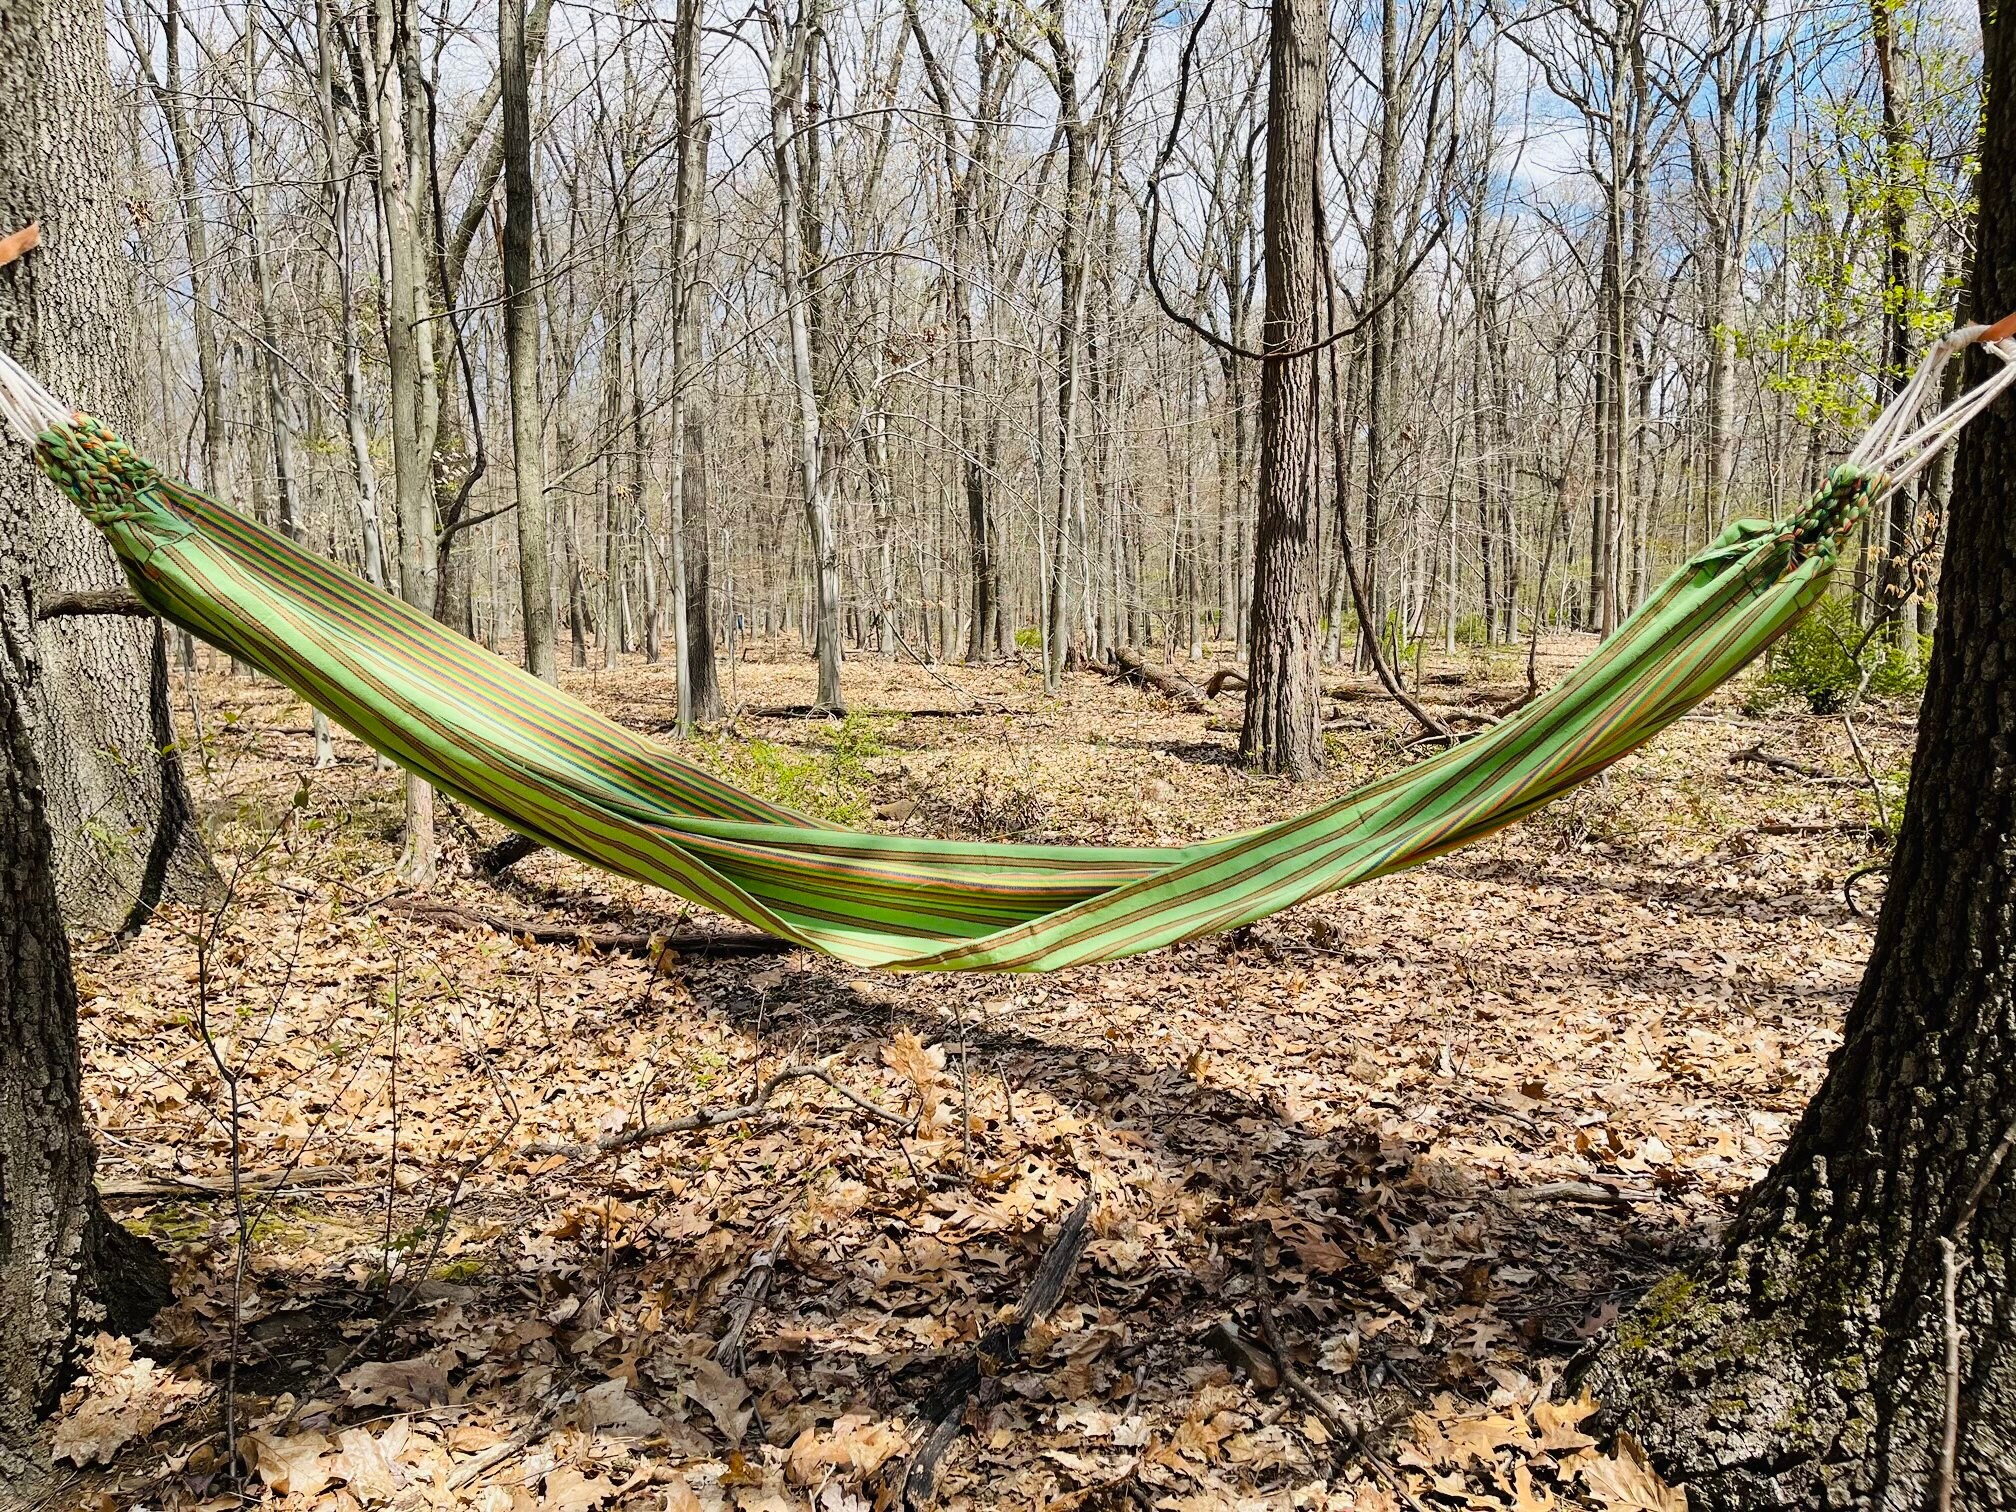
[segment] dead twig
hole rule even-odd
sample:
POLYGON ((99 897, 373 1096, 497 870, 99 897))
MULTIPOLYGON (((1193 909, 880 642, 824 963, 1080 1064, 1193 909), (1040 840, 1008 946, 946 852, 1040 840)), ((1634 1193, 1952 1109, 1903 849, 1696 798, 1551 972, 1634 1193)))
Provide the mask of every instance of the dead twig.
POLYGON ((1886 835, 1892 832, 1887 799, 1875 774, 1867 752, 1856 728, 1851 714, 1844 713, 1843 721, 1856 761, 1869 788, 1876 808, 1881 832, 1886 835))
MULTIPOLYGON (((202 1200, 229 1199, 235 1190, 230 1176, 212 1178, 190 1177, 167 1177, 102 1183, 98 1188, 100 1198, 107 1201, 202 1200)), ((310 1167, 245 1173, 236 1188, 245 1193, 280 1195, 344 1186, 354 1181, 355 1172, 343 1167, 310 1167)))
POLYGON ((1251 1268, 1257 1309, 1263 1337, 1279 1369, 1282 1384, 1311 1408, 1330 1430, 1339 1436, 1350 1451, 1362 1458, 1391 1490, 1419 1512, 1428 1511, 1402 1482, 1396 1471, 1374 1452, 1361 1430, 1321 1391, 1303 1376, 1282 1344, 1271 1305, 1271 1290, 1266 1270, 1265 1248, 1269 1233, 1266 1223, 1257 1221, 1250 1226, 1251 1268))
POLYGON ((590 1144, 535 1142, 520 1149, 520 1156, 534 1158, 562 1155, 577 1159, 608 1153, 678 1133, 696 1132, 759 1115, 781 1085, 803 1078, 822 1082, 858 1108, 881 1121, 906 1132, 914 1128, 916 1119, 892 1113, 843 1085, 832 1074, 826 1062, 785 1067, 763 1082, 749 1101, 732 1107, 703 1110, 678 1119, 649 1124, 604 1136, 590 1144))
POLYGON ((585 944, 598 949, 638 955, 671 954, 700 957, 741 957, 783 954, 799 948, 786 940, 753 931, 714 932, 680 931, 653 934, 604 930, 496 915, 413 898, 395 897, 378 900, 374 907, 427 922, 465 930, 490 930, 537 943, 585 944))
POLYGON ((902 1497, 905 1506, 914 1509, 927 1503, 934 1487, 937 1464, 964 1427, 969 1407, 977 1402, 986 1384, 1002 1375, 1019 1360, 1030 1326, 1053 1313, 1090 1239, 1089 1224, 1097 1199, 1089 1195, 1069 1213, 1043 1256, 1010 1320, 983 1334, 971 1358, 962 1362, 919 1403, 919 1414, 932 1427, 904 1470, 902 1497))

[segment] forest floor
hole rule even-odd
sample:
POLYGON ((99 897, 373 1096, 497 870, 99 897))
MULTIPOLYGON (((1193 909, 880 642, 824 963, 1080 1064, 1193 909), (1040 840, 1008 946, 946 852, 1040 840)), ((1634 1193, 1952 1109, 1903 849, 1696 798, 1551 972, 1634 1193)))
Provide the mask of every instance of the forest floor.
MULTIPOLYGON (((946 1508, 1683 1507, 1622 1445, 1594 1441, 1560 1379, 1577 1351, 1649 1285, 1706 1244, 1779 1147, 1821 1072, 1871 944, 1843 881, 1880 858, 1872 798, 1840 718, 1746 713, 1739 685, 1595 782, 1511 831, 1414 871, 1314 901, 1240 933, 1051 977, 875 976, 816 957, 682 958, 514 936, 399 912, 400 777, 339 733, 336 766, 315 771, 306 710, 270 682, 209 673, 181 692, 190 775, 230 897, 222 907, 169 907, 134 941, 79 950, 88 1099, 114 1212, 170 1249, 178 1301, 134 1344, 101 1339, 58 1427, 74 1505, 667 1509, 887 1508, 941 1408, 950 1427, 932 1498, 946 1508), (1087 1197, 1090 1238, 1053 1311, 1015 1347, 981 1346, 1087 1197), (623 1142, 643 1126, 746 1106, 783 1069, 764 1105, 712 1127, 623 1142), (1817 776, 1731 761, 1758 745, 1817 776), (1268 1327, 1304 1389, 1279 1382, 1268 1327), (230 1196, 235 1125, 243 1210, 230 1196)), ((845 821, 921 834, 1180 844, 1284 815, 1421 755, 1408 719, 1366 688, 1334 705, 1330 775, 1299 789, 1236 766, 1236 693, 1200 715, 1084 672, 1051 698, 1025 669, 849 662, 845 723, 762 713, 809 696, 811 663, 782 647, 734 669, 741 714, 693 748, 728 777, 845 821)), ((469 860, 498 830, 443 814, 444 876, 426 900, 483 915, 644 936, 723 923, 546 852, 487 882, 469 860)), ((568 687, 631 725, 662 732, 672 716, 667 668, 573 672, 568 687)), ((1866 705, 1857 722, 1894 813, 1913 736, 1909 708, 1866 705)), ((1473 707, 1519 689, 1523 658, 1459 657, 1427 696, 1473 707)), ((1567 637, 1545 649, 1557 673, 1588 647, 1567 637)))

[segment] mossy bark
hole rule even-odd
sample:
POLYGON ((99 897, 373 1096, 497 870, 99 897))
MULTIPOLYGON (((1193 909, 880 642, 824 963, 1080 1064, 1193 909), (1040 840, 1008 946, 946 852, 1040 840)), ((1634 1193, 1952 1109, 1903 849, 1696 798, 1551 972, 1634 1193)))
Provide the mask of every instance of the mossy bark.
MULTIPOLYGON (((1695 1508, 1842 1507, 1924 1508, 1935 1504, 1948 1409, 1942 1255, 2016 1113, 2016 721, 2016 415, 2006 399, 1962 441, 1939 598, 1941 616, 1907 808, 1870 964, 1826 1079, 1773 1171, 1745 1201, 1714 1264, 1654 1288, 1600 1351, 1586 1375, 1614 1424, 1638 1435, 1669 1479, 1688 1483, 1695 1508)), ((1955 1507, 2016 1508, 2016 1290, 2010 1285, 2016 1218, 2016 1157, 1997 1168, 1964 1230, 1956 1305, 1962 1338, 1955 1507)), ((1975 294, 1977 319, 2016 311, 2016 27, 1984 14, 1988 97, 1975 294)), ((1971 377, 1986 376, 1992 359, 1975 355, 1971 377)))

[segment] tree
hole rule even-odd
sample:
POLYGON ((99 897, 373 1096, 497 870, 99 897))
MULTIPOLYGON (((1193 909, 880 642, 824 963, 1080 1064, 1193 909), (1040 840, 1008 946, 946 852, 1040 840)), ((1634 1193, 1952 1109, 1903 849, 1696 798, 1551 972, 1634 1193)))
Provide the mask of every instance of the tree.
MULTIPOLYGON (((92 1193, 92 1152, 81 1105, 76 1010, 63 917, 112 924, 148 908, 172 879, 198 883, 207 872, 166 730, 165 659, 157 626, 122 617, 47 617, 63 592, 111 587, 118 575, 97 533, 11 450, 0 466, 0 1488, 0 1501, 29 1505, 48 1464, 36 1422, 55 1394, 79 1322, 130 1324, 164 1291, 158 1257, 106 1220, 92 1193)), ((121 412, 130 396, 121 336, 132 308, 120 261, 104 36, 95 10, 34 2, 0 8, 0 90, 10 102, 9 130, 0 136, 0 212, 12 226, 41 213, 49 249, 0 274, 0 326, 11 349, 82 400, 121 412)))
POLYGON ((517 532, 526 667, 549 682, 557 681, 551 570, 550 513, 545 494, 543 455, 543 413, 538 388, 539 327, 532 281, 533 220, 535 212, 524 0, 499 0, 499 29, 504 195, 504 221, 501 250, 517 532))
MULTIPOLYGON (((2016 1360, 2010 1246, 2016 1239, 2016 1135, 2007 1090, 2016 1074, 2016 861, 2006 841, 2016 824, 2016 682, 2008 676, 2016 629, 2005 608, 2016 596, 2016 415, 2005 398, 1961 442, 1940 597, 1941 616, 1907 804, 1871 959, 1828 1074, 1772 1171, 1746 1199, 1712 1263, 1661 1283, 1620 1326, 1593 1369, 1592 1384, 1618 1424, 1640 1436, 1667 1477, 1691 1483, 1697 1508, 2007 1506, 2016 1495, 2016 1360), (1951 1482, 1941 1469, 1947 1432, 1958 1428, 1951 1482)), ((1987 91, 1973 309, 1979 319, 2016 311, 2016 25, 1983 6, 1987 91)))
MULTIPOLYGON (((59 898, 73 928, 135 928, 165 896, 200 891, 210 878, 168 722, 166 658, 156 623, 131 617, 71 614, 65 601, 77 593, 121 588, 124 578, 96 530, 44 484, 24 457, 13 451, 0 460, 0 596, 21 608, 25 674, 20 688, 21 716, 32 734, 46 794, 59 898)), ((132 386, 125 340, 134 308, 124 269, 118 199, 79 187, 106 183, 114 156, 103 30, 57 5, 0 9, 0 87, 14 103, 15 123, 0 136, 0 223, 11 229, 41 218, 44 248, 0 273, 0 341, 64 395, 121 425, 131 413, 132 386)))
MULTIPOLYGON (((376 173, 386 251, 385 323, 398 543, 398 587, 401 598, 424 613, 435 613, 437 512, 432 478, 439 405, 425 250, 425 224, 420 185, 426 173, 429 122, 419 69, 418 9, 412 0, 384 0, 373 9, 367 90, 375 103, 376 173)), ((408 774, 405 849, 397 871, 402 880, 417 886, 432 882, 436 867, 433 792, 424 779, 408 774)))
POLYGON ((1274 355, 1264 364, 1261 383, 1260 479, 1250 618, 1250 674, 1241 739, 1241 759, 1263 770, 1302 779, 1316 774, 1322 763, 1314 542, 1318 508, 1318 362, 1307 349, 1315 339, 1321 248, 1317 231, 1317 180, 1329 43, 1327 7, 1318 0, 1274 0, 1271 12, 1265 201, 1263 351, 1274 355))
POLYGON ((840 579, 832 484, 826 473, 826 449, 814 347, 820 273, 818 254, 805 242, 805 223, 817 201, 820 185, 806 176, 800 152, 808 152, 817 132, 816 114, 808 131, 805 86, 821 34, 819 0, 803 0, 793 16, 766 15, 772 48, 769 72, 772 159, 774 163, 779 234, 779 290, 786 311, 793 389, 798 413, 797 478, 806 520, 813 583, 815 643, 818 661, 817 706, 837 712, 845 707, 840 685, 840 579))

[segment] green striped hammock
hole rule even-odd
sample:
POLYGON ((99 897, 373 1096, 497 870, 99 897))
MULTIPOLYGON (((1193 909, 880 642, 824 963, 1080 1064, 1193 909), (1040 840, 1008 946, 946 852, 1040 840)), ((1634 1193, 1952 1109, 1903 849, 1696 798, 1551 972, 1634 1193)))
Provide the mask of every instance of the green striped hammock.
POLYGON ((102 530, 148 609, 283 683, 393 761, 532 840, 858 966, 915 971, 1042 971, 1120 958, 1237 927, 1331 890, 1407 868, 1502 829, 1606 768, 1687 712, 1765 649, 1826 592, 1840 541, 1876 500, 1911 474, 2016 372, 2016 344, 1997 339, 2002 370, 1929 425, 1914 428, 1939 365, 1983 330, 1972 327, 1942 343, 1862 446, 1790 522, 1739 521, 1678 570, 1564 682, 1486 732, 1302 814, 1221 840, 1170 849, 959 842, 847 831, 740 791, 354 576, 153 469, 97 422, 58 403, 19 367, 0 355, 0 412, 33 444, 39 465, 102 530))

